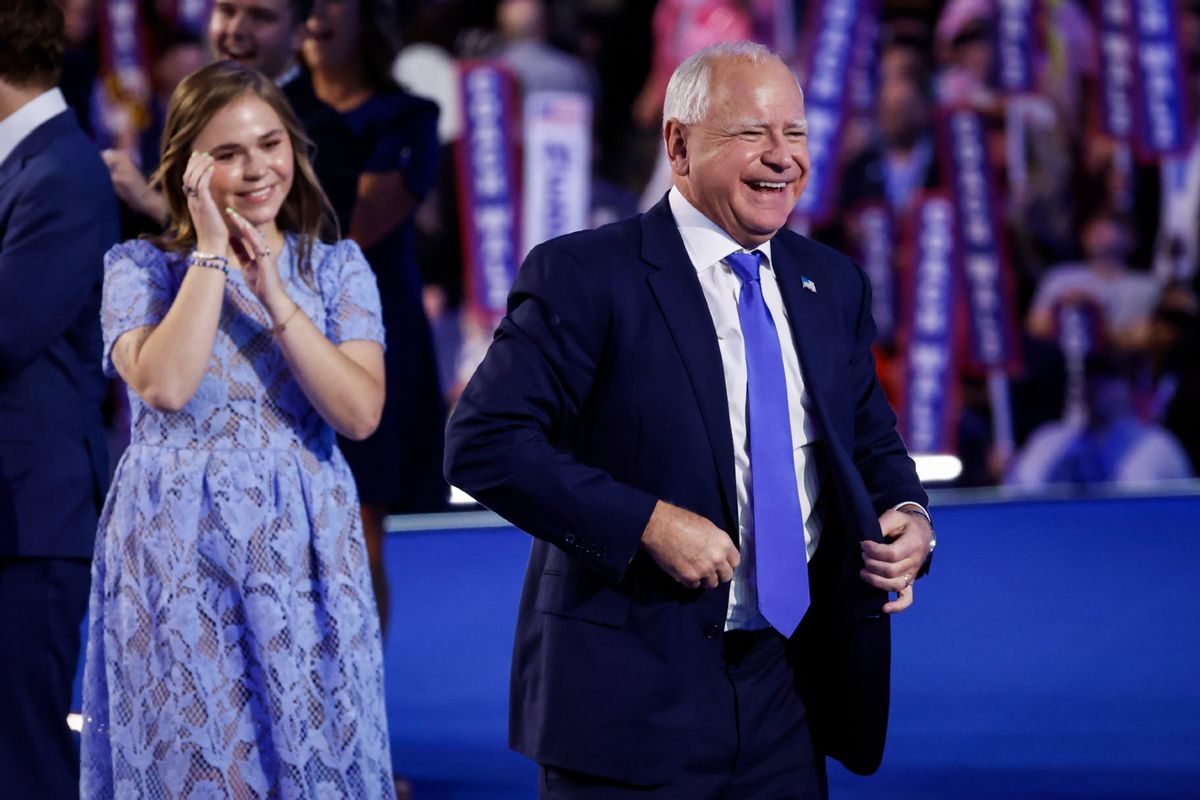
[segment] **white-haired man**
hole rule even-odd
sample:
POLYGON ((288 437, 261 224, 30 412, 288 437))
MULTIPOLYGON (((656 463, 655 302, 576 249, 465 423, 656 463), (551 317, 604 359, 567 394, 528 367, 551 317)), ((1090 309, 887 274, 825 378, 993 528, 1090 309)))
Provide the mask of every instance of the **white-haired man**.
POLYGON ((783 229, 810 170, 802 94, 789 68, 761 46, 741 42, 703 49, 679 66, 668 89, 663 137, 673 168, 673 188, 655 208, 639 218, 552 241, 532 251, 518 276, 494 343, 456 408, 447 431, 447 478, 535 537, 518 619, 512 677, 510 744, 541 764, 541 795, 547 798, 805 798, 825 796, 824 757, 830 754, 858 772, 873 772, 881 759, 888 699, 889 614, 907 608, 933 543, 923 492, 873 372, 869 289, 863 272, 842 255, 783 229))

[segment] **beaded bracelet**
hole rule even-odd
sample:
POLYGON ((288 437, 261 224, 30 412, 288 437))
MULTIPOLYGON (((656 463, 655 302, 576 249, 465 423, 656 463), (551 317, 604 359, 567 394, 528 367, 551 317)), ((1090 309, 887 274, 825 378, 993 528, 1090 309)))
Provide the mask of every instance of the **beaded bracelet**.
POLYGON ((188 265, 201 267, 218 270, 228 276, 229 272, 228 259, 224 256, 217 255, 206 253, 199 251, 194 251, 188 257, 188 265))

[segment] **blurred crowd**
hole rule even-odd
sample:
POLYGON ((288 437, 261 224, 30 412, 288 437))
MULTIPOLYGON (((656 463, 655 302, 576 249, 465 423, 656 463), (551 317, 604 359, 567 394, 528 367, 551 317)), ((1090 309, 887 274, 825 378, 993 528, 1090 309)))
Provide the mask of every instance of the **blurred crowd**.
MULTIPOLYGON (((1175 154, 1145 158, 1105 132, 1098 119, 1105 52, 1098 33, 1097 2, 1048 0, 1032 5, 1037 46, 1033 89, 1018 96, 1002 91, 997 76, 998 5, 994 0, 886 0, 858 8, 878 15, 868 89, 850 100, 837 146, 832 214, 803 223, 812 236, 862 259, 869 246, 862 209, 885 208, 896 230, 886 261, 903 299, 914 251, 912 213, 923 193, 947 186, 937 133, 940 108, 971 107, 985 122, 988 160, 995 174, 1017 347, 999 399, 987 375, 964 362, 954 369, 955 428, 947 446, 963 461, 958 486, 1129 483, 1192 477, 1200 467, 1200 425, 1191 410, 1200 402, 1197 283, 1200 233, 1200 0, 1174 0, 1190 145, 1175 154)), ((411 219, 411 246, 421 271, 420 304, 428 321, 438 370, 410 373, 410 381, 433 381, 442 400, 451 405, 481 353, 495 320, 473 309, 462 233, 461 158, 454 152, 465 126, 457 73, 461 65, 490 60, 504 66, 525 96, 545 90, 585 96, 592 107, 587 219, 592 226, 627 216, 657 201, 670 184, 660 142, 665 80, 688 53, 716 41, 756 39, 792 60, 804 82, 815 0, 495 0, 491 2, 358 0, 357 81, 347 81, 329 41, 348 0, 315 0, 299 41, 279 25, 298 6, 294 0, 62 0, 71 44, 61 86, 84 127, 102 149, 124 206, 125 238, 161 226, 151 184, 167 100, 181 78, 217 57, 263 57, 259 50, 282 47, 280 67, 305 70, 322 101, 344 115, 381 87, 397 85, 437 104, 436 143, 414 153, 404 136, 397 157, 403 165, 392 212, 411 219)), ((902 391, 907 341, 902 325, 881 324, 877 367, 890 394, 902 391)), ((404 126, 411 111, 364 120, 362 124, 404 126)), ((895 298, 881 313, 904 316, 895 298)))

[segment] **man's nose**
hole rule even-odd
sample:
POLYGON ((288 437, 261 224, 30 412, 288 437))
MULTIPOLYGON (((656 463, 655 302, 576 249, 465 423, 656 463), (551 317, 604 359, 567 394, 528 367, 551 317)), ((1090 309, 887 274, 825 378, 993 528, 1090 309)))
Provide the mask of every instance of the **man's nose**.
POLYGON ((245 13, 238 11, 233 14, 230 18, 226 28, 227 35, 233 36, 239 38, 243 38, 247 35, 248 27, 248 19, 245 13))
POLYGON ((781 133, 770 133, 767 138, 762 156, 762 161, 769 166, 782 170, 787 168, 793 160, 792 153, 786 136, 781 133))

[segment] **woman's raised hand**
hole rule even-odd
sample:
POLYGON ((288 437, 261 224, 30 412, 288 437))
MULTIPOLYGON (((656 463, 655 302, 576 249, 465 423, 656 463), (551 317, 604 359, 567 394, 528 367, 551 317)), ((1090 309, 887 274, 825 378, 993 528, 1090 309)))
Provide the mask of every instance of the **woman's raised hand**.
POLYGON ((192 152, 183 177, 183 190, 187 199, 188 211, 195 230, 197 250, 204 253, 223 256, 228 248, 229 233, 219 208, 210 191, 210 184, 216 163, 207 152, 192 152))
POLYGON ((277 265, 278 253, 273 252, 264 234, 232 208, 226 207, 225 212, 232 225, 231 230, 243 269, 243 275, 247 285, 267 310, 275 323, 292 311, 294 304, 288 295, 279 273, 277 265))

